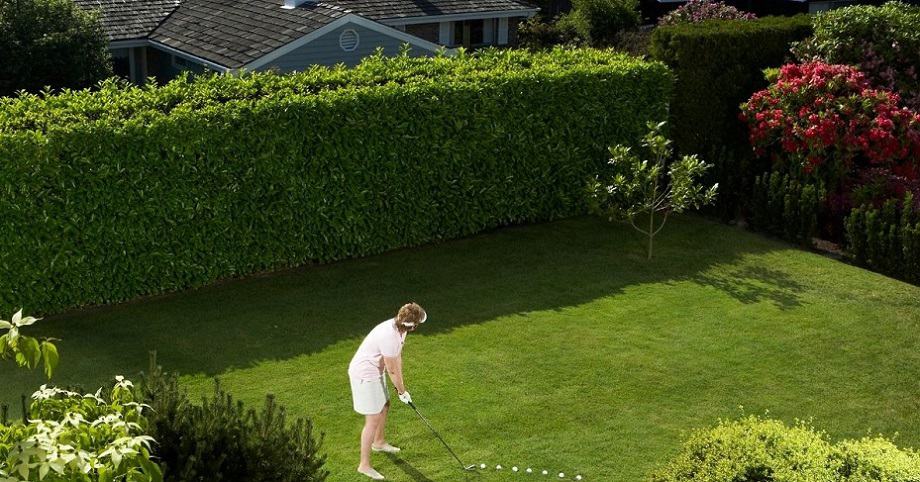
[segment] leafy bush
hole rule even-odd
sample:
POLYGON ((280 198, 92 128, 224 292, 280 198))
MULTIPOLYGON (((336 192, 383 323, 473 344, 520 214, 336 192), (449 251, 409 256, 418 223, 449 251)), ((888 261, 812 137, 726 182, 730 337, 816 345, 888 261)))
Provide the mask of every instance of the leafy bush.
POLYGON ((856 175, 870 168, 883 169, 911 179, 920 178, 920 114, 898 105, 899 97, 894 93, 872 89, 862 73, 850 66, 812 63, 786 65, 781 69, 778 79, 766 89, 755 93, 748 102, 742 105, 742 118, 750 126, 750 141, 759 155, 769 154, 773 161, 797 174, 814 177, 827 184, 831 190, 848 189, 856 175))
POLYGON ((743 22, 716 20, 697 23, 658 27, 652 33, 651 53, 653 57, 664 62, 674 70, 677 78, 670 110, 670 121, 675 145, 679 153, 699 153, 714 161, 713 177, 722 187, 718 209, 724 217, 733 217, 747 195, 755 176, 767 170, 762 162, 755 162, 751 155, 744 124, 738 120, 739 105, 767 84, 763 76, 763 69, 783 65, 792 42, 803 39, 811 33, 810 19, 806 16, 791 17, 767 17, 743 22))
POLYGON ((8 96, 19 90, 38 91, 46 87, 57 88, 80 88, 89 87, 112 74, 108 43, 100 23, 95 15, 77 7, 72 0, 19 0, 0 2, 0 60, 0 96, 8 96))
POLYGON ((572 0, 573 9, 568 15, 566 21, 571 23, 581 38, 589 42, 592 46, 601 47, 614 45, 620 32, 636 28, 641 20, 638 0, 572 0))
POLYGON ((652 482, 713 482, 736 481, 764 482, 771 481, 800 482, 915 482, 920 471, 920 454, 910 450, 902 450, 880 437, 831 444, 825 434, 804 423, 788 426, 779 421, 750 416, 736 421, 721 421, 715 428, 695 431, 684 445, 679 454, 651 477, 652 482))
POLYGON ((74 482, 107 482, 117 480, 127 480, 139 482, 155 482, 163 479, 158 466, 150 460, 150 450, 153 439, 145 433, 148 422, 142 413, 147 406, 135 402, 131 382, 119 377, 109 393, 104 395, 101 389, 95 394, 87 395, 45 386, 33 394, 27 424, 15 424, 9 427, 0 425, 0 480, 21 481, 74 482))
POLYGON ((664 119, 672 78, 665 66, 603 51, 557 49, 549 52, 495 51, 455 58, 371 58, 355 69, 319 68, 288 76, 265 73, 177 80, 162 87, 128 87, 110 81, 94 92, 73 92, 0 101, 0 192, 0 277, 9 288, 0 291, 0 308, 22 303, 41 313, 89 303, 103 303, 198 285, 221 278, 313 262, 326 262, 467 235, 498 226, 554 219, 585 212, 584 180, 602 164, 607 144, 637 142, 647 121, 664 119))
POLYGON ((518 29, 518 39, 521 46, 530 49, 548 49, 558 45, 571 44, 575 45, 582 42, 568 14, 562 14, 549 21, 544 21, 537 15, 519 24, 518 29))
POLYGON ((819 222, 826 197, 826 193, 822 186, 809 183, 802 183, 786 173, 776 172, 768 172, 755 178, 753 191, 746 208, 748 222, 751 229, 771 234, 810 247, 813 238, 819 235, 819 222))
POLYGON ((293 423, 288 423, 284 408, 277 406, 271 396, 267 397, 265 406, 261 412, 245 408, 241 402, 236 402, 216 384, 214 396, 203 400, 201 406, 190 403, 184 391, 180 390, 176 375, 164 373, 153 364, 150 373, 144 377, 141 386, 142 398, 153 408, 150 420, 150 432, 159 442, 154 452, 161 464, 167 481, 180 482, 213 481, 268 482, 308 482, 325 480, 329 474, 323 469, 325 457, 318 454, 322 440, 314 439, 312 421, 297 418, 293 423))
POLYGON ((864 205, 852 210, 845 221, 847 254, 857 264, 914 283, 920 283, 920 207, 912 194, 908 192, 902 200, 892 199, 879 208, 869 205, 864 205))
POLYGON ((814 35, 795 47, 796 56, 804 63, 819 60, 829 63, 855 65, 866 74, 873 87, 899 92, 907 105, 920 110, 920 74, 917 70, 920 65, 920 7, 898 2, 890 2, 880 6, 858 5, 828 11, 817 15, 814 21, 814 35))
POLYGON ((755 14, 742 11, 721 1, 705 0, 690 0, 678 8, 661 17, 658 22, 659 26, 668 25, 672 25, 684 23, 699 23, 708 20, 720 19, 721 20, 751 20, 756 18, 755 14))

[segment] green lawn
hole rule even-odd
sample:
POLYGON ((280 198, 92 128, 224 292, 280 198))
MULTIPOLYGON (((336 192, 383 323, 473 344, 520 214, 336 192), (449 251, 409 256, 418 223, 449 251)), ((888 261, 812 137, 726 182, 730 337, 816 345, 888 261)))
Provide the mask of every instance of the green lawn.
MULTIPOLYGON (((133 374, 145 367, 147 350, 157 349, 163 366, 181 372, 192 391, 209 390, 211 377, 218 375, 229 390, 247 402, 260 403, 264 393, 272 392, 294 413, 312 416, 325 435, 333 481, 363 480, 353 475, 361 418, 352 412, 345 367, 364 333, 407 300, 416 300, 429 310, 429 323, 409 338, 404 352, 408 385, 417 403, 465 460, 584 474, 585 480, 636 481, 675 452, 688 429, 712 425, 718 418, 765 411, 786 421, 810 417, 833 438, 862 436, 868 431, 897 436, 898 445, 920 447, 920 289, 740 230, 694 218, 678 218, 662 233, 653 262, 646 262, 641 239, 626 227, 583 218, 535 226, 510 228, 464 240, 218 285, 197 291, 60 316, 41 323, 42 332, 59 336, 63 363, 54 383, 79 383, 90 389, 115 374, 133 374)), ((393 481, 463 481, 450 457, 407 408, 396 406, 390 424, 391 441, 405 449, 401 461, 378 456, 377 467, 393 481)), ((9 402, 41 383, 40 374, 11 371, 6 364, 0 381, 9 402)), ((481 480, 526 480, 524 475, 496 474, 494 469, 481 480)))

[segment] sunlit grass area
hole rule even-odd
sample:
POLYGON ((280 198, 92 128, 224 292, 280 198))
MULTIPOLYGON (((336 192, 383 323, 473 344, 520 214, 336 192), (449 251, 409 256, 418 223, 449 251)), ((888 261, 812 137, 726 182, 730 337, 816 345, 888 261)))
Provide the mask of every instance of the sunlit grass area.
MULTIPOLYGON (((93 388, 116 374, 133 375, 146 367, 148 350, 156 350, 164 368, 182 373, 189 390, 206 394, 216 375, 230 392, 250 404, 261 404, 265 393, 274 393, 292 414, 311 417, 326 435, 324 446, 334 481, 363 480, 355 474, 361 417, 352 412, 346 369, 351 356, 368 330, 411 299, 429 311, 429 323, 409 337, 404 353, 407 384, 418 406, 465 461, 493 467, 478 480, 525 480, 526 475, 494 470, 496 464, 583 475, 586 480, 637 481, 677 450, 686 431, 744 413, 764 413, 789 421, 810 417, 834 439, 881 432, 903 446, 920 447, 920 289, 775 241, 698 218, 677 218, 661 235, 654 260, 646 261, 642 240, 629 229, 590 217, 533 226, 509 228, 468 239, 226 283, 195 291, 58 316, 39 324, 40 334, 58 336, 63 364, 52 383, 93 388)), ((405 449, 398 459, 375 455, 377 468, 392 481, 454 481, 465 477, 437 440, 395 397, 389 430, 391 442, 405 449)), ((43 383, 40 373, 2 370, 3 399, 16 407, 20 396, 43 383)))

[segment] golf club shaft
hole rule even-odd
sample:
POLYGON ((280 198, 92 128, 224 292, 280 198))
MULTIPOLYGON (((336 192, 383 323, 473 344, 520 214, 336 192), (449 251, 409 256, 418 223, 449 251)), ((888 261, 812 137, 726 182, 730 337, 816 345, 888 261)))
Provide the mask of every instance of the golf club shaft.
POLYGON ((442 437, 438 433, 433 427, 427 419, 422 415, 414 404, 415 403, 409 402, 408 404, 415 412, 418 416, 426 425, 429 429, 441 442, 449 452, 457 461, 464 470, 467 470, 467 468, 442 437))

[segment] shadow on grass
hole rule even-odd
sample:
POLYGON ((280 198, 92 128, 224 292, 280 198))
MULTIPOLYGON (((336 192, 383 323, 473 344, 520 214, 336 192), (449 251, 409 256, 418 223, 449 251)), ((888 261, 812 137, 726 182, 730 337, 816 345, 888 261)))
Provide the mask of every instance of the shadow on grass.
POLYGON ((770 302, 780 309, 791 309, 801 305, 798 294, 803 291, 805 287, 787 274, 781 271, 765 267, 756 267, 749 266, 740 268, 732 268, 725 272, 708 272, 695 275, 689 279, 700 284, 716 288, 743 303, 748 304, 764 302, 770 302))
MULTIPOLYGON (((63 364, 53 382, 60 385, 79 384, 93 388, 117 374, 131 375, 145 369, 148 350, 158 350, 160 364, 179 373, 214 375, 267 360, 285 359, 317 352, 339 342, 357 345, 372 325, 391 316, 402 303, 413 299, 428 309, 431 320, 415 336, 426 336, 511 314, 568 307, 615 294, 635 284, 688 280, 715 287, 744 303, 769 301, 783 307, 796 307, 802 286, 780 271, 767 268, 747 268, 731 271, 731 264, 745 255, 790 248, 783 244, 716 223, 690 217, 679 217, 659 236, 655 259, 647 261, 636 234, 628 227, 586 217, 538 225, 506 228, 474 237, 360 259, 225 282, 193 291, 55 316, 37 326, 38 334, 59 337, 63 364), (704 272, 715 266, 725 266, 730 271, 713 274, 704 272)), ((13 404, 20 393, 30 392, 42 382, 39 374, 4 370, 0 382, 6 389, 0 398, 13 404)), ((349 360, 342 360, 343 373, 349 360)))

